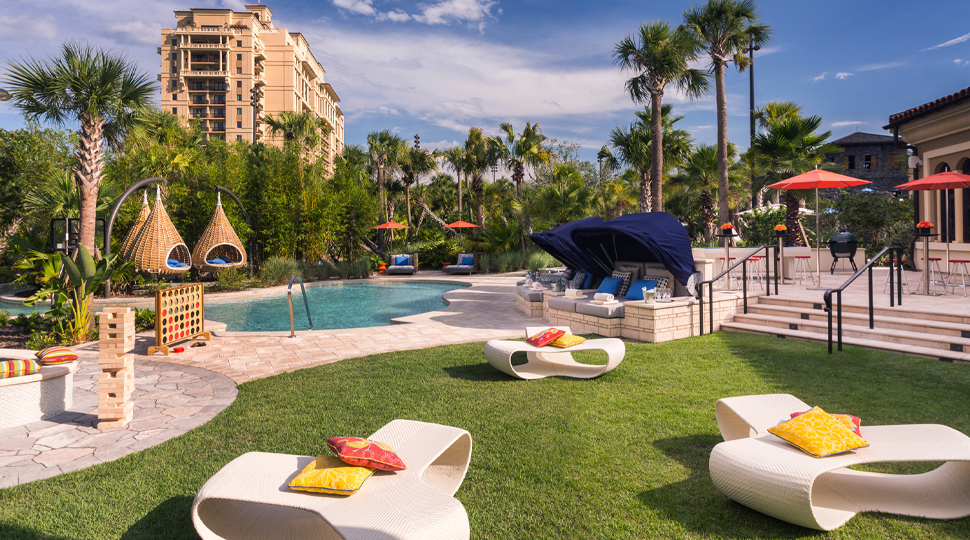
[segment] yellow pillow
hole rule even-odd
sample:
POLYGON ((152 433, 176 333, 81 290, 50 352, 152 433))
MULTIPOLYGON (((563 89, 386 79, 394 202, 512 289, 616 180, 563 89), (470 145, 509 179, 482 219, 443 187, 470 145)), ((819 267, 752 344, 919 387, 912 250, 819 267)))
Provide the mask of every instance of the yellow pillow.
POLYGON ((818 407, 815 407, 805 413, 768 429, 769 432, 783 439, 803 451, 816 458, 820 458, 845 452, 869 446, 867 442, 851 430, 841 421, 818 407))
POLYGON ((334 456, 317 456, 315 460, 305 467, 288 485, 291 489, 319 493, 324 493, 348 496, 359 490, 366 479, 370 477, 374 472, 373 468, 349 465, 334 456))
POLYGON ((585 342, 585 338, 578 336, 570 334, 564 334, 550 344, 555 347, 565 348, 585 342))

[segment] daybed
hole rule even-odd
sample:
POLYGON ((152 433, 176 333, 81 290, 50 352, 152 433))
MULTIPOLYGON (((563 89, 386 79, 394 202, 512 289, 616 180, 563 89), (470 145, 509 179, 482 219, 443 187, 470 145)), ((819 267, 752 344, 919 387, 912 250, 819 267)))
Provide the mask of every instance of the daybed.
MULTIPOLYGON (((0 379, 0 429, 10 428, 48 419, 62 413, 73 405, 74 374, 78 365, 77 361, 64 364, 41 366, 40 371, 29 375, 0 379)), ((27 350, 7 350, 3 352, 13 359, 25 358, 35 352, 27 350)))
POLYGON ((819 459, 808 455, 774 435, 757 435, 772 424, 772 419, 787 420, 790 412, 807 410, 808 406, 791 395, 730 397, 717 403, 718 422, 726 441, 715 446, 710 457, 710 474, 715 487, 726 496, 753 509, 794 524, 821 530, 831 530, 841 526, 859 512, 871 511, 939 519, 954 519, 970 516, 970 437, 947 426, 927 424, 923 425, 861 426, 861 434, 870 446, 855 451, 819 459), (940 467, 922 474, 886 474, 851 470, 848 466, 879 462, 927 462, 945 461, 940 467), (744 425, 755 437, 744 436, 744 425))
POLYGON ((450 265, 443 268, 443 272, 447 274, 457 274, 464 273, 471 274, 475 272, 478 267, 479 261, 479 254, 465 253, 459 253, 457 259, 458 264, 450 265))
MULTIPOLYGON (((522 341, 491 340, 485 344, 484 354, 488 362, 496 369, 518 379, 536 379, 553 376, 561 376, 586 379, 598 377, 612 370, 620 364, 625 354, 625 345, 622 340, 614 338, 593 339, 564 349, 551 346, 537 347, 522 341), (580 364, 573 359, 571 353, 584 350, 600 350, 606 352, 608 359, 607 364, 603 365, 580 364), (522 365, 512 365, 513 354, 525 352, 529 362, 522 365)), ((550 327, 527 327, 526 337, 532 336, 550 327)), ((554 327, 571 334, 570 327, 554 327)))
POLYGON ((418 267, 418 254, 413 253, 411 254, 397 254, 391 255, 391 265, 386 267, 385 274, 387 275, 398 274, 416 274, 418 267), (397 264, 399 263, 406 263, 404 264, 397 264))
POLYGON ((195 498, 192 508, 192 519, 198 534, 205 540, 227 539, 238 540, 273 538, 368 540, 380 539, 413 540, 431 539, 464 540, 470 537, 468 517, 462 504, 453 497, 464 479, 471 458, 472 442, 469 432, 458 428, 422 422, 398 419, 388 423, 369 438, 390 445, 407 465, 407 470, 394 473, 378 471, 354 494, 347 497, 291 491, 286 485, 315 457, 251 452, 236 458, 206 482, 195 498))

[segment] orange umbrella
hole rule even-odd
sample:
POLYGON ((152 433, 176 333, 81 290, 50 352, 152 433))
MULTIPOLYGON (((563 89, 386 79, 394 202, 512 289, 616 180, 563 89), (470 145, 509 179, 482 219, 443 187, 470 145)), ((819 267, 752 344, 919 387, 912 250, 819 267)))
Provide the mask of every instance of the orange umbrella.
POLYGON ((475 228, 479 227, 478 225, 463 221, 458 221, 451 223, 444 226, 446 228, 475 228))
POLYGON ((773 189, 786 189, 790 190, 815 189, 816 209, 816 262, 817 280, 820 286, 820 227, 818 193, 818 188, 842 188, 870 184, 870 182, 827 171, 816 169, 767 186, 773 189))
MULTIPOLYGON (((966 189, 970 188, 970 175, 948 171, 931 175, 927 177, 902 184, 894 187, 899 190, 935 190, 966 189)), ((950 237, 948 227, 948 195, 944 195, 943 199, 944 205, 944 217, 941 221, 946 231, 947 248, 946 265, 949 270, 950 258, 950 237)), ((928 258, 928 254, 924 254, 924 257, 928 258)))
MULTIPOLYGON (((408 226, 391 221, 390 221, 372 228, 376 229, 408 229, 408 226)), ((393 251, 393 231, 391 234, 391 251, 393 251)))

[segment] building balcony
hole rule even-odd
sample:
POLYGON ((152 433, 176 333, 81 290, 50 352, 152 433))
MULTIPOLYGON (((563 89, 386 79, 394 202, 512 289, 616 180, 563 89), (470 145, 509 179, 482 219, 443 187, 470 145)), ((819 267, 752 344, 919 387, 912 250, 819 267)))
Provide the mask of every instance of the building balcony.
POLYGON ((228 87, 224 84, 220 85, 194 85, 187 90, 190 92, 228 92, 228 87))
POLYGON ((263 73, 254 73, 253 78, 254 83, 258 86, 266 85, 265 78, 263 73))
POLYGON ((224 71, 201 69, 182 69, 179 74, 184 77, 221 77, 225 78, 230 76, 228 71, 224 71))
POLYGON ((210 101, 214 104, 219 104, 223 105, 227 102, 224 96, 216 96, 210 101))
POLYGON ((191 49, 203 49, 228 50, 230 47, 228 43, 187 43, 181 45, 180 48, 191 49))
POLYGON ((266 56, 264 52, 261 48, 254 47, 253 50, 254 58, 258 60, 265 60, 266 56))
POLYGON ((173 33, 178 34, 211 34, 234 35, 238 33, 238 30, 227 27, 212 27, 190 26, 183 26, 185 27, 180 27, 174 30, 173 33))
POLYGON ((210 103, 210 101, 206 99, 196 99, 191 102, 192 105, 205 105, 210 103))
POLYGON ((226 130, 225 126, 213 126, 211 129, 212 131, 223 132, 226 130))
POLYGON ((218 56, 192 56, 191 62, 196 63, 218 63, 220 60, 218 56))
POLYGON ((193 114, 193 118, 207 118, 208 116, 208 114, 203 112, 204 113, 195 113, 193 114))

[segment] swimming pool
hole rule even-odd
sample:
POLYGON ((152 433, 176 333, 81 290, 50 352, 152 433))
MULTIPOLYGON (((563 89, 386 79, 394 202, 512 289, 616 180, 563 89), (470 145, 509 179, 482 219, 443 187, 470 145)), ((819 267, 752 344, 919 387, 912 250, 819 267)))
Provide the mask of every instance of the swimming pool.
MULTIPOLYGON (((313 321, 313 329, 330 329, 353 328, 391 325, 391 319, 439 309, 447 305, 441 294, 465 286, 457 284, 425 283, 351 283, 307 288, 306 292, 313 321)), ((290 327, 288 304, 285 294, 229 301, 207 302, 205 308, 205 319, 227 323, 228 331, 288 331, 290 327)), ((302 296, 298 288, 294 287, 293 301, 295 328, 299 330, 308 330, 309 326, 302 296)))

